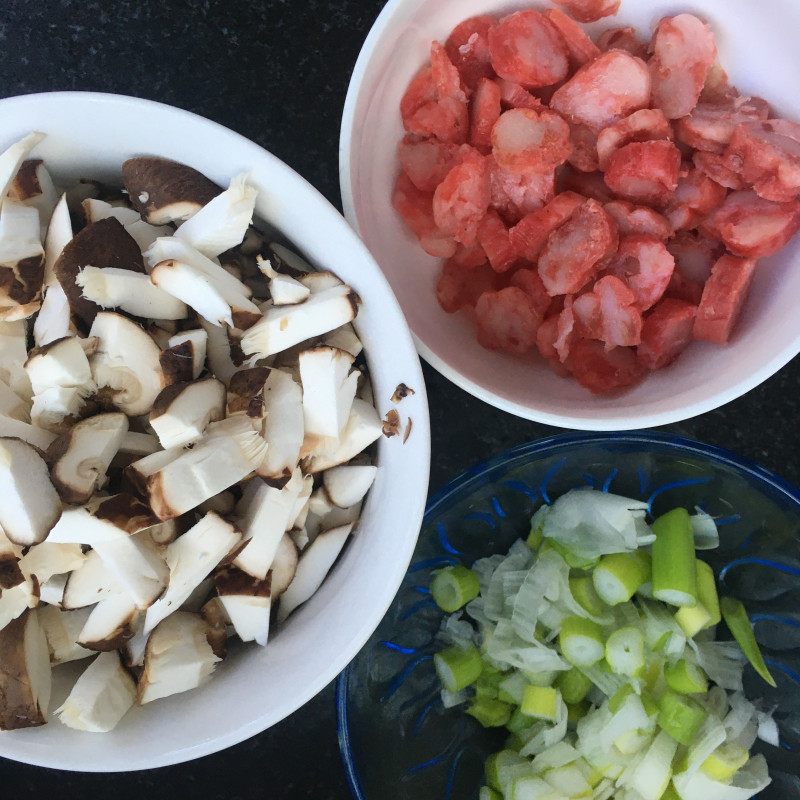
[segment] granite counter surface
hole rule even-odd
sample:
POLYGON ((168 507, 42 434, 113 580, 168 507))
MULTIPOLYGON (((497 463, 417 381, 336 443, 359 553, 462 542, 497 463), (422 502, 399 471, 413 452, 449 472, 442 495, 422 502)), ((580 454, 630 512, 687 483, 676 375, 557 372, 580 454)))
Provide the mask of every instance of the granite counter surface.
MULTIPOLYGON (((0 96, 59 90, 104 91, 149 98, 193 111, 227 126, 262 145, 299 172, 341 209, 338 182, 338 145, 339 123, 349 78, 362 42, 383 5, 382 0, 159 0, 119 0, 113 3, 70 0, 4 0, 0 7, 0 96)), ((0 785, 3 796, 20 800, 45 797, 68 798, 101 797, 163 799, 180 797, 234 800, 349 800, 350 796, 338 753, 333 685, 328 687, 307 705, 271 729, 221 753, 186 764, 144 772, 103 775, 58 772, 0 760, 0 785)), ((800 363, 796 359, 763 385, 721 409, 664 429, 734 450, 800 484, 797 426, 800 397, 800 363)), ((426 366, 433 436, 432 492, 464 469, 515 444, 556 433, 555 429, 512 417, 469 396, 426 366)))

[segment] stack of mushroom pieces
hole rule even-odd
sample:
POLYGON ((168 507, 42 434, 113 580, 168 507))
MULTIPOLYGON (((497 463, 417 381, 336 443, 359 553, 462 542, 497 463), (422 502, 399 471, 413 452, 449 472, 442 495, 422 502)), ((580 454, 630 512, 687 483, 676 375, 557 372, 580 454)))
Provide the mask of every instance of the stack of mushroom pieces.
POLYGON ((228 636, 267 645, 271 619, 279 623, 316 591, 353 531, 376 470, 370 448, 383 431, 352 322, 361 302, 354 291, 331 272, 317 272, 290 250, 265 238, 252 224, 256 193, 241 174, 224 190, 190 167, 157 157, 132 158, 122 166, 123 192, 113 192, 89 179, 59 192, 34 150, 43 135, 32 133, 0 155, 0 668, 0 729, 27 727, 47 723, 53 665, 91 658, 56 715, 68 726, 87 731, 110 731, 130 708, 202 684, 226 654, 228 636))

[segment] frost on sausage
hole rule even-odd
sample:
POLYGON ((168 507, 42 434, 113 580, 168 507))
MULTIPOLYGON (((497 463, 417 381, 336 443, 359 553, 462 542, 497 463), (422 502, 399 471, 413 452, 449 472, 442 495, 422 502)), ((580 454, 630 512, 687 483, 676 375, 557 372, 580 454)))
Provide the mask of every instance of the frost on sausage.
POLYGON ((614 254, 617 248, 618 240, 616 224, 599 203, 591 199, 582 203, 568 220, 551 234, 539 258, 538 271, 549 294, 553 295, 574 293, 581 289, 595 273, 603 262, 614 254))
POLYGON ((567 49, 562 37, 550 22, 538 11, 532 9, 513 13, 501 19, 497 25, 489 29, 488 36, 492 65, 498 76, 520 84, 523 88, 530 89, 549 86, 565 78, 570 70, 567 49))
POLYGON ((653 105, 661 109, 668 119, 679 119, 689 114, 698 103, 709 70, 715 62, 717 53, 713 31, 703 22, 692 14, 680 14, 674 17, 662 19, 658 24, 651 43, 653 54, 649 64, 652 77, 653 105))
POLYGON ((622 50, 614 50, 603 54, 577 71, 567 82, 556 91, 551 100, 550 107, 562 114, 568 121, 586 124, 594 130, 599 131, 636 111, 647 107, 650 101, 651 81, 647 66, 643 61, 622 50))

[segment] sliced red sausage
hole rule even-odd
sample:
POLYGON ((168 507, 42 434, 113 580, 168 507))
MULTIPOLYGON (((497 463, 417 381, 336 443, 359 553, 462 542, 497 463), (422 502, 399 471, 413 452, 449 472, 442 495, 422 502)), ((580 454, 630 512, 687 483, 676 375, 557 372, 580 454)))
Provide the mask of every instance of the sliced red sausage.
POLYGON ((769 200, 784 202, 794 200, 800 191, 800 125, 786 120, 774 119, 773 120, 742 123, 735 128, 724 157, 725 165, 732 170, 740 173, 745 181, 750 184, 758 195, 769 200))
POLYGON ((667 240, 673 235, 674 231, 669 221, 664 216, 648 206, 635 205, 623 200, 614 200, 604 204, 605 210, 613 217, 617 224, 620 236, 641 235, 650 236, 660 240, 667 240))
POLYGON ((506 272, 514 266, 520 258, 511 242, 508 228, 495 210, 490 208, 478 226, 477 231, 477 237, 481 247, 495 272, 500 273, 506 272))
POLYGON ((635 29, 631 27, 621 27, 606 30, 597 38, 597 46, 602 52, 606 52, 610 50, 624 50, 635 56, 644 60, 647 58, 647 45, 641 41, 638 37, 635 29))
POLYGON ((693 229, 699 224, 712 212, 721 205, 727 195, 727 190, 711 178, 702 170, 692 167, 686 175, 679 178, 677 188, 663 211, 665 215, 675 230, 693 229))
POLYGON ((572 151, 567 161, 578 171, 589 173, 597 171, 599 167, 597 148, 598 137, 593 130, 584 124, 577 123, 570 125, 570 140, 572 151))
POLYGON ((633 346, 639 344, 642 327, 642 314, 637 304, 637 296, 624 281, 613 275, 608 275, 598 279, 590 291, 575 298, 572 305, 578 333, 582 338, 596 339, 605 343, 608 349, 617 346, 633 346))
POLYGON ((544 207, 525 216, 512 228, 510 234, 512 243, 520 257, 533 262, 537 260, 550 234, 569 219, 578 207, 585 203, 585 198, 568 190, 557 195, 544 207))
POLYGON ((640 109, 646 108, 650 104, 651 80, 647 66, 643 61, 622 50, 613 50, 603 54, 580 69, 562 86, 553 95, 550 106, 572 122, 584 123, 597 132, 640 109))
POLYGON ((596 21, 602 18, 616 14, 620 5, 620 0, 553 0, 558 5, 565 8, 571 17, 580 22, 587 23, 596 21))
POLYGON ((747 258, 760 258, 770 256, 782 248, 800 228, 800 202, 793 200, 789 202, 779 203, 761 198, 752 189, 730 193, 721 206, 700 226, 700 230, 710 238, 721 240, 732 254, 747 258))
POLYGON ((555 197, 555 172, 544 174, 531 172, 525 173, 511 173, 501 168, 490 154, 486 159, 489 175, 491 199, 491 206, 496 209, 508 223, 516 223, 525 216, 541 208, 555 197))
POLYGON ((756 259, 744 259, 729 255, 725 255, 716 262, 705 285, 693 328, 694 338, 721 344, 728 342, 746 299, 757 263, 756 259))
POLYGON ((709 70, 716 60, 717 51, 713 31, 702 21, 692 14, 680 14, 674 17, 660 19, 651 43, 653 55, 649 63, 652 79, 653 105, 661 109, 668 119, 678 119, 689 114, 697 104, 709 70))
POLYGON ((488 34, 492 65, 498 76, 517 83, 528 89, 548 86, 565 78, 569 70, 569 61, 566 45, 557 30, 538 11, 531 9, 513 13, 503 18, 496 26, 489 29, 488 34))
POLYGON ((472 89, 477 87, 481 79, 494 77, 494 71, 491 65, 491 57, 488 40, 488 31, 496 25, 496 21, 492 16, 485 15, 469 18, 455 27, 446 41, 444 46, 449 58, 458 70, 465 85, 472 89))
POLYGON ((657 304, 644 321, 641 336, 641 341, 637 348, 637 355, 640 363, 650 370, 660 369, 670 364, 683 352, 693 339, 693 328, 697 310, 696 305, 678 299, 666 298, 657 304))
POLYGON ((489 152, 491 148, 491 132, 501 113, 501 91, 497 83, 491 79, 481 78, 474 93, 470 107, 470 128, 468 142, 485 153, 489 152))
POLYGON ((543 12, 545 17, 559 32, 565 42, 571 68, 576 69, 593 60, 599 56, 601 52, 598 47, 575 21, 558 9, 548 9, 543 12))
POLYGON ((723 155, 715 153, 697 150, 693 156, 693 162, 695 166, 718 184, 728 189, 737 191, 746 188, 745 182, 741 175, 731 170, 726 166, 723 155))
POLYGON ((423 139, 410 134, 405 136, 398 147, 398 158, 405 173, 419 190, 425 192, 433 192, 455 164, 458 159, 459 146, 452 143, 442 142, 434 137, 423 139))
POLYGON ((759 97, 738 96, 721 103, 700 102, 689 115, 675 122, 675 134, 677 139, 697 150, 719 154, 723 153, 730 141, 735 128, 742 122, 755 122, 767 119, 769 112, 768 104, 759 97))
POLYGON ((634 203, 650 204, 660 206, 668 202, 677 188, 681 161, 678 149, 670 141, 646 141, 627 144, 611 156, 605 175, 605 183, 617 196, 634 203))
POLYGON ((634 294, 639 308, 643 311, 653 306, 664 294, 675 267, 675 259, 661 240, 647 236, 628 236, 621 239, 617 252, 606 270, 626 282, 634 294))
POLYGON ((579 384, 596 394, 604 393, 634 385, 641 379, 645 372, 645 368, 638 360, 635 349, 631 347, 617 347, 607 351, 600 341, 585 339, 580 339, 573 343, 570 354, 570 363, 573 374, 579 384))
POLYGON ((478 328, 477 338, 480 345, 488 349, 503 349, 516 354, 523 354, 536 345, 537 329, 544 318, 526 293, 517 287, 510 286, 500 290, 484 292, 478 299, 475 306, 475 316, 478 328))
POLYGON ((490 202, 489 174, 485 158, 473 150, 459 164, 452 168, 445 178, 435 190, 432 201, 433 217, 437 227, 446 234, 467 247, 472 246, 476 241, 478 225, 486 213, 490 202))
POLYGON ((580 205, 569 219, 551 234, 538 260, 538 271, 550 295, 569 294, 579 291, 596 272, 604 261, 616 252, 618 241, 616 224, 597 201, 590 199, 580 205))
POLYGON ((599 169, 605 171, 612 155, 628 143, 654 140, 672 140, 672 127, 660 109, 641 109, 605 128, 598 134, 596 148, 599 169))
POLYGON ((538 111, 522 108, 509 110, 502 114, 493 127, 491 135, 492 151, 496 161, 501 168, 514 173, 523 173, 529 171, 546 174, 551 172, 566 161, 572 150, 569 125, 560 115, 545 109, 538 111))
POLYGON ((546 290, 537 270, 526 268, 519 268, 513 274, 509 282, 511 286, 515 286, 523 290, 529 297, 539 312, 545 317, 550 310, 552 305, 552 299, 546 290))
POLYGON ((435 257, 450 258, 456 251, 456 241, 440 230, 434 221, 432 204, 433 194, 420 191, 402 171, 398 176, 392 198, 393 206, 416 236, 425 252, 435 257))
POLYGON ((495 289, 497 284, 497 275, 487 263, 470 269, 462 267, 451 258, 444 262, 436 288, 437 301, 446 313, 455 313, 461 309, 474 307, 479 297, 485 292, 495 289))

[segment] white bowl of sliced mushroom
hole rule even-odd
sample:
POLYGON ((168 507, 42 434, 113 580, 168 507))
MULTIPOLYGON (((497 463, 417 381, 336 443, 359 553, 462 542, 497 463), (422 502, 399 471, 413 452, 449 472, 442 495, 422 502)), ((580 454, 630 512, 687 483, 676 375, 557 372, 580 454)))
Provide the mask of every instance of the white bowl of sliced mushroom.
POLYGON ((420 367, 403 315, 379 269, 340 215, 304 180, 259 146, 207 120, 161 104, 111 95, 61 92, 0 100, 0 631, 0 756, 73 771, 121 771, 178 763, 228 747, 280 721, 319 691, 345 666, 381 620, 411 558, 424 507, 430 450, 426 397, 420 367))

